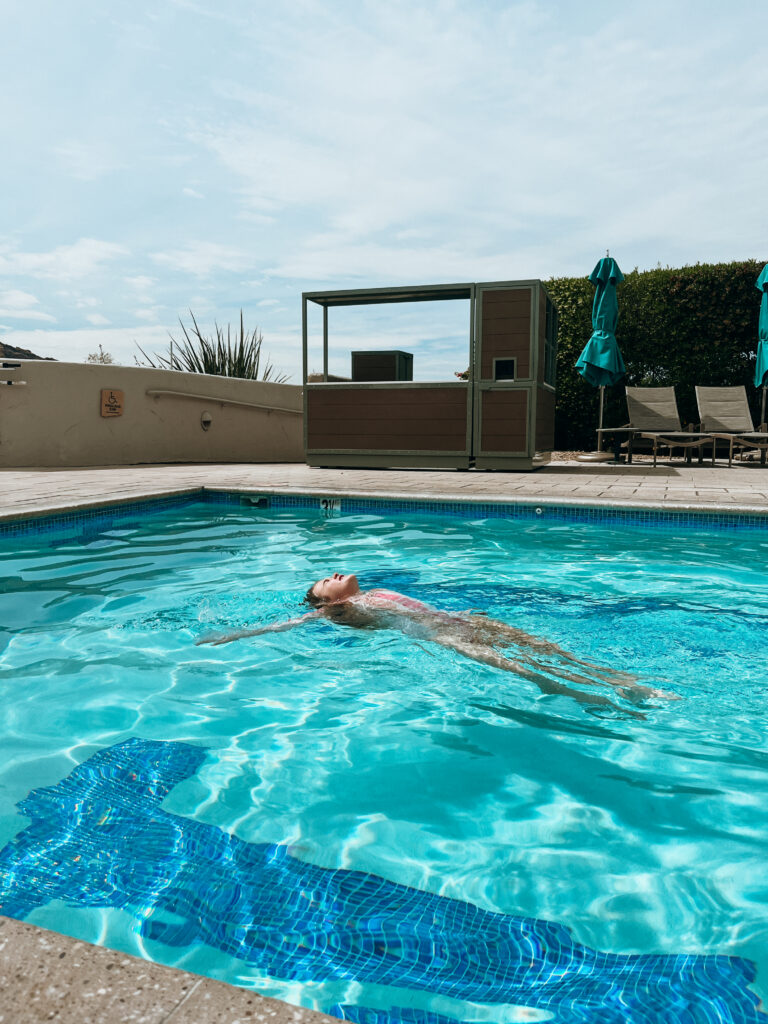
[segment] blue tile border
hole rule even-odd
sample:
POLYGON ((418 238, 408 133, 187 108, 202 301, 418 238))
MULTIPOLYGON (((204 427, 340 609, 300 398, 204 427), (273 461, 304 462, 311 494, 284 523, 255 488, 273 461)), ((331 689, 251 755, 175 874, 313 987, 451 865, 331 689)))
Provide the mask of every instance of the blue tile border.
POLYGON ((108 528, 113 524, 144 514, 181 508, 203 500, 203 490, 181 494, 87 507, 74 509, 70 511, 39 515, 20 519, 0 520, 0 538, 54 533, 77 534, 108 528))
MULTIPOLYGON (((666 530, 734 531, 747 529, 768 532, 768 514, 660 508, 630 508, 524 501, 513 502, 493 501, 482 502, 378 497, 359 497, 336 494, 341 504, 340 515, 448 516, 463 519, 500 519, 641 527, 666 530)), ((75 535, 103 530, 126 520, 150 513, 179 509, 195 504, 217 507, 239 507, 259 512, 300 510, 315 511, 321 516, 320 495, 270 493, 256 491, 199 489, 179 494, 75 509, 68 511, 0 521, 0 538, 59 533, 75 535), (257 497, 264 500, 256 505, 257 497)))
MULTIPOLYGON (((468 519, 480 518, 597 523, 604 525, 630 525, 671 529, 736 530, 745 528, 768 531, 768 515, 758 513, 701 511, 655 508, 621 508, 613 506, 589 506, 540 502, 474 502, 421 499, 370 498, 350 497, 341 494, 331 495, 341 500, 341 514, 439 515, 468 519)), ((203 498, 207 504, 236 506, 257 495, 266 499, 269 505, 262 510, 279 510, 302 509, 320 511, 320 495, 291 495, 262 492, 230 492, 206 490, 203 498)))

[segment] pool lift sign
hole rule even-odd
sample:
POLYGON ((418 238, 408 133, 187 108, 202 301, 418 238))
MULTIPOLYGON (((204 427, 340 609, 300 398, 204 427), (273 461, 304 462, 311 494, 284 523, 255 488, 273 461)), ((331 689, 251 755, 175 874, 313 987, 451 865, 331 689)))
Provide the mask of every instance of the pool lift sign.
POLYGON ((105 418, 120 416, 123 414, 124 406, 124 391, 115 389, 101 389, 101 416, 105 418))

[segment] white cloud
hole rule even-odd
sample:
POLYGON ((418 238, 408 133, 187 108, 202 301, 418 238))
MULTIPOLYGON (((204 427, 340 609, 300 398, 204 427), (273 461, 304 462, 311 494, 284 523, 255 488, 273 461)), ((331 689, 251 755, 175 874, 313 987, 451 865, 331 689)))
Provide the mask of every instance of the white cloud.
POLYGON ((153 262, 161 266, 191 274, 200 277, 207 277, 216 272, 227 272, 240 273, 253 265, 253 257, 247 253, 235 248, 211 242, 197 242, 189 243, 185 248, 153 253, 150 257, 153 262))
POLYGON ((148 351, 154 348, 166 351, 168 343, 168 334, 165 328, 158 326, 139 326, 130 328, 87 328, 71 330, 14 330, 3 335, 2 340, 8 344, 28 349, 40 356, 49 356, 65 362, 85 362, 89 353, 97 351, 99 344, 114 357, 119 364, 133 365, 135 355, 140 355, 136 342, 148 351))
POLYGON ((83 181, 94 181, 124 166, 124 160, 108 149, 103 141, 91 142, 77 141, 70 142, 54 147, 54 153, 65 170, 74 178, 83 181))
POLYGON ((480 279, 485 264, 520 263, 533 247, 547 256, 544 268, 523 267, 522 275, 564 273, 588 263, 605 245, 624 246, 631 264, 654 265, 659 258, 717 258, 719 252, 751 252, 762 244, 766 223, 754 214, 767 154, 753 129, 765 116, 766 64, 733 18, 714 33, 706 18, 690 20, 683 4, 671 14, 656 3, 641 12, 606 6, 585 24, 538 3, 482 5, 482 13, 456 3, 364 5, 346 18, 328 18, 327 4, 305 2, 299 24, 284 12, 275 17, 284 32, 260 25, 260 47, 277 72, 268 89, 258 83, 218 81, 213 85, 225 116, 198 123, 188 137, 216 156, 223 170, 239 181, 242 214, 270 215, 291 229, 291 245, 275 244, 279 265, 317 279, 361 274, 357 256, 375 247, 381 256, 365 270, 390 280, 415 264, 409 253, 422 241, 425 265, 470 265, 460 276, 480 279), (453 247, 467 258, 431 263, 430 253, 453 247))
POLYGON ((110 324, 110 320, 100 314, 96 313, 97 314, 90 314, 85 317, 86 321, 94 326, 106 326, 110 324))
POLYGON ((308 240, 306 246, 269 270, 272 277, 307 281, 346 280, 350 287, 363 287, 362 282, 388 280, 394 283, 412 283, 416 284, 524 279, 549 276, 548 269, 558 257, 553 244, 532 243, 517 247, 514 252, 499 251, 480 256, 451 244, 420 248, 327 239, 308 240))
POLYGON ((33 295, 21 290, 13 289, 0 292, 0 316, 17 319, 37 320, 51 322, 55 322, 55 317, 36 308, 39 304, 39 300, 33 295))
POLYGON ((188 197, 198 199, 204 199, 205 197, 203 194, 196 190, 189 187, 184 187, 182 190, 182 194, 188 197))
POLYGON ((280 305, 279 300, 275 299, 265 299, 259 301, 256 305, 262 307, 275 306, 280 305))
POLYGON ((0 301, 8 308, 23 310, 37 304, 39 301, 33 294, 15 289, 5 291, 0 294, 0 301))
POLYGON ((125 278, 125 283, 134 293, 132 299, 140 309, 135 311, 135 315, 142 319, 156 320, 160 319, 156 314, 155 305, 156 279, 145 275, 139 275, 125 278))
POLYGON ((43 313, 44 312, 29 309, 27 310, 16 310, 4 308, 0 305, 0 316, 6 317, 19 320, 35 320, 49 322, 55 322, 56 318, 52 315, 43 313))
POLYGON ((127 254, 127 250, 120 244, 89 238, 82 238, 70 245, 60 245, 48 252, 25 252, 15 251, 7 246, 0 248, 0 274, 11 276, 24 276, 35 279, 53 279, 65 282, 82 279, 92 274, 105 263, 127 254))

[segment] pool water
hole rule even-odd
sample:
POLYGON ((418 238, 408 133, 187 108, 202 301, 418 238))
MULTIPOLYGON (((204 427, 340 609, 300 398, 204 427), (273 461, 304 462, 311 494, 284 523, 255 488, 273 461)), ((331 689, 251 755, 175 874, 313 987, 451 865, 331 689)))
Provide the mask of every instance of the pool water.
MULTIPOLYGON (((310 906, 322 890, 370 933, 377 900, 399 907, 412 925, 448 906, 460 918, 526 935, 530 919, 563 943, 603 954, 603 966, 631 954, 744 958, 758 971, 751 991, 768 998, 768 689, 768 531, 679 530, 569 522, 362 514, 326 519, 316 510, 277 511, 192 504, 71 535, 53 533, 0 539, 0 692, 3 702, 0 785, 0 905, 33 923, 350 1018, 379 1022, 396 1006, 399 1020, 583 1020, 577 1010, 527 997, 525 984, 505 999, 493 985, 437 982, 434 964, 422 971, 329 970, 297 940, 296 956, 250 954, 259 941, 242 918, 242 909, 294 888, 310 906), (360 631, 323 621, 218 647, 194 645, 209 632, 254 627, 295 616, 310 582, 335 570, 357 572, 362 586, 391 588, 450 611, 477 610, 556 643, 585 661, 632 673, 679 698, 631 703, 617 693, 609 707, 588 702, 600 682, 576 684, 586 699, 544 693, 527 680, 393 630, 360 631), (157 854, 140 887, 104 855, 83 874, 78 844, 96 843, 94 825, 121 833, 135 861, 143 836, 157 831, 157 854), (240 900, 227 890, 227 872, 182 900, 167 877, 193 856, 215 874, 216 857, 236 863, 240 900), (197 925, 212 908, 230 936, 197 925), (66 850, 42 878, 36 857, 66 850), (359 894, 337 895, 352 879, 359 894), (148 763, 163 765, 148 783, 148 763)), ((690 1021, 758 1019, 701 1013, 690 1021)))

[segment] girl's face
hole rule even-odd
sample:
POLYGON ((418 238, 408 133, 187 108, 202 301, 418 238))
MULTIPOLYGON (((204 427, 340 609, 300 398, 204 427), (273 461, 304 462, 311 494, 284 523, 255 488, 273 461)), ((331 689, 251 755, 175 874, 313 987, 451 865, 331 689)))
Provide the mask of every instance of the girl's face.
POLYGON ((314 595, 325 603, 333 603, 346 600, 361 591, 355 574, 346 575, 335 573, 330 576, 316 582, 312 589, 314 595))

